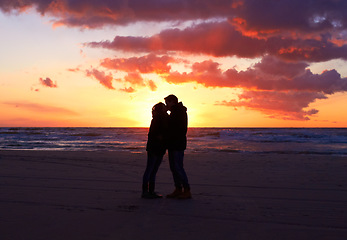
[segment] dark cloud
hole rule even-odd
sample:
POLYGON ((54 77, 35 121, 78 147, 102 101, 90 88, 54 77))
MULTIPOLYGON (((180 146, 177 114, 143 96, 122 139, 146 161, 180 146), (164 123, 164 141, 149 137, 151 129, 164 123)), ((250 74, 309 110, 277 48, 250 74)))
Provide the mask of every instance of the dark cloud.
POLYGON ((246 31, 251 31, 257 33, 269 33, 289 31, 299 31, 302 33, 318 33, 327 31, 347 29, 347 17, 346 12, 347 6, 347 2, 343 0, 288 0, 270 1, 248 0, 241 0, 242 3, 235 13, 233 21, 246 31))
POLYGON ((141 21, 169 21, 204 20, 214 18, 228 18, 235 22, 242 22, 242 28, 249 31, 264 32, 272 32, 282 30, 308 32, 318 32, 336 29, 346 29, 347 23, 347 15, 345 14, 347 7, 346 1, 342 0, 271 0, 267 1, 251 0, 201 0, 197 1, 185 0, 171 0, 167 1, 155 0, 149 0, 145 1, 141 0, 100 0, 98 1, 92 0, 0 0, 0 7, 4 12, 19 11, 23 11, 29 8, 34 8, 38 12, 44 15, 49 15, 55 17, 56 24, 63 24, 69 26, 74 26, 91 28, 100 27, 107 24, 112 24, 121 25, 141 21))
POLYGON ((225 0, 212 1, 208 0, 193 1, 187 0, 176 0, 172 1, 150 0, 145 1, 141 0, 101 0, 97 1, 93 0, 15 0, 11 1, 5 0, 0 0, 0 7, 4 12, 17 11, 23 11, 28 8, 33 8, 40 13, 44 15, 49 15, 56 18, 55 23, 57 25, 78 26, 76 27, 94 28, 101 27, 105 25, 122 25, 140 21, 181 21, 199 19, 205 19, 217 17, 226 17, 230 15, 231 1, 225 0))

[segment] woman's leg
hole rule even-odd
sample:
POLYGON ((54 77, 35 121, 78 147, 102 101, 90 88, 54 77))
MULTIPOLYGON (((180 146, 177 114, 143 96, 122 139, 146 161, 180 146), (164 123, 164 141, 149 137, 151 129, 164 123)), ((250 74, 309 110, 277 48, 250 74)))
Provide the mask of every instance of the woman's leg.
POLYGON ((148 186, 151 176, 152 173, 154 168, 155 168, 155 162, 156 160, 154 156, 149 152, 147 152, 147 163, 145 171, 143 175, 143 191, 149 192, 148 191, 148 186))
POLYGON ((152 156, 154 160, 153 167, 152 171, 150 175, 149 182, 155 182, 156 178, 156 175, 161 164, 163 159, 164 154, 153 154, 153 156, 152 156))

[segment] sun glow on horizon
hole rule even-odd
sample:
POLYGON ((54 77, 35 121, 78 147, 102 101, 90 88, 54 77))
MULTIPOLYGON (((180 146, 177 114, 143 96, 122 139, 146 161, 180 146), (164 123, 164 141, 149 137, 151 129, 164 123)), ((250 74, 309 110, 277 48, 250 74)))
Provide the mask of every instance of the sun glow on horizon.
MULTIPOLYGON (((346 48, 346 30, 341 21, 333 18, 333 13, 343 17, 338 3, 331 7, 331 17, 314 22, 314 26, 292 23, 293 27, 286 25, 284 21, 292 18, 283 11, 281 20, 276 19, 279 15, 268 13, 268 19, 262 19, 260 15, 245 15, 241 8, 247 7, 250 13, 258 10, 255 4, 250 4, 245 0, 241 4, 225 5, 223 1, 214 4, 213 9, 201 9, 188 1, 187 5, 177 6, 173 3, 158 2, 154 11, 149 11, 151 4, 147 7, 129 5, 130 12, 125 11, 112 1, 88 2, 79 1, 75 8, 62 2, 59 7, 53 4, 43 5, 42 1, 33 0, 18 6, 9 1, 0 6, 1 57, 0 62, 0 127, 148 127, 151 120, 151 108, 170 94, 175 94, 187 108, 189 127, 347 127, 347 113, 340 110, 345 108, 347 87, 346 48), (173 6, 178 8, 182 14, 161 15, 173 6), (327 20, 332 21, 330 28, 321 26, 327 20)), ((311 10, 324 15, 325 8, 319 5, 313 10, 297 0, 292 3, 303 4, 302 14, 313 14, 311 10)), ((316 15, 309 16, 301 15, 309 23, 316 15)), ((275 5, 267 4, 268 9, 278 10, 275 5)))

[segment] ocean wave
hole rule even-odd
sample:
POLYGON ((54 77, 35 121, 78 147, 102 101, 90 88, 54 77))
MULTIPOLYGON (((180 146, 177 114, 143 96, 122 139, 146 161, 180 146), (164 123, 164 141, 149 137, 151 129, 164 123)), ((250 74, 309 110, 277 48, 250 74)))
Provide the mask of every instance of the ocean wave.
MULTIPOLYGON (((188 144, 187 151, 196 152, 217 151, 235 153, 241 152, 252 153, 323 154, 330 154, 347 155, 347 129, 343 128, 336 129, 318 128, 236 128, 189 128, 187 136, 188 140, 188 144)), ((61 150, 95 150, 144 152, 147 140, 148 128, 0 128, 0 149, 31 149, 38 150, 42 149, 61 150)))
POLYGON ((20 134, 17 132, 0 132, 0 134, 20 134))
POLYGON ((104 135, 100 133, 78 133, 76 134, 72 134, 71 136, 86 137, 96 137, 104 135))

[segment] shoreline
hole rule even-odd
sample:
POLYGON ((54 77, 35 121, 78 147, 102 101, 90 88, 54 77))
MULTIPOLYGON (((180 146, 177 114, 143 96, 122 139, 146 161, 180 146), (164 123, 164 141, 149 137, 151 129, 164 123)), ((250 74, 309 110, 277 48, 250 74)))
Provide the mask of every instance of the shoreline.
MULTIPOLYGON (((161 237, 167 239, 231 239, 272 239, 344 239, 347 235, 347 211, 345 207, 347 203, 347 157, 335 156, 283 154, 205 153, 185 153, 185 166, 192 189, 193 199, 189 200, 158 199, 152 200, 140 198, 142 176, 146 162, 146 154, 121 151, 80 151, 0 150, 0 176, 1 180, 0 211, 0 235, 4 240, 33 239, 148 239, 161 237)), ((173 183, 166 154, 157 176, 157 186, 156 191, 165 195, 173 190, 173 183)))

